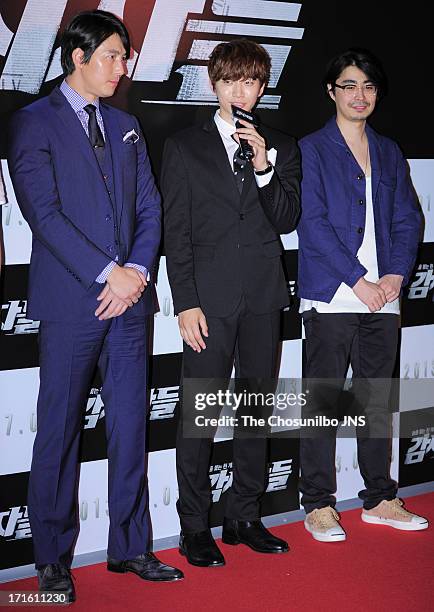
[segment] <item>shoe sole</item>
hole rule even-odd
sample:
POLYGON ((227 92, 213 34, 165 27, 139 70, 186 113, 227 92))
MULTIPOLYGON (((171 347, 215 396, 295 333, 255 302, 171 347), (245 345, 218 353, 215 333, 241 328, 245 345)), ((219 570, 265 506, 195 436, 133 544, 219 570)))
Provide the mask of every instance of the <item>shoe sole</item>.
POLYGON ((280 554, 284 553, 289 552, 289 548, 281 550, 265 550, 259 549, 246 542, 240 540, 229 538, 222 536, 222 542, 228 545, 237 546, 235 545, 243 544, 247 546, 256 552, 267 554, 280 554))
POLYGON ((428 521, 422 523, 418 523, 395 521, 391 519, 384 519, 380 517, 373 516, 364 514, 361 514, 361 518, 363 522, 370 524, 382 525, 391 527, 398 530, 407 531, 417 531, 427 529, 429 525, 428 521))
POLYGON ((189 558, 187 554, 183 549, 179 547, 179 551, 180 555, 185 557, 188 563, 194 566, 199 567, 211 568, 216 567, 221 567, 226 565, 225 561, 216 563, 208 564, 203 564, 195 562, 194 562, 190 559, 189 558))
POLYGON ((128 572, 133 573, 138 576, 142 579, 147 581, 156 582, 173 582, 182 580, 185 577, 178 577, 167 579, 161 578, 163 579, 152 579, 144 577, 138 572, 132 569, 114 566, 107 565, 107 570, 111 572, 118 573, 126 573, 128 572))
POLYGON ((323 542, 331 542, 329 543, 344 541, 346 540, 346 535, 345 533, 332 536, 330 536, 314 533, 304 521, 304 526, 305 528, 311 535, 316 541, 323 542))

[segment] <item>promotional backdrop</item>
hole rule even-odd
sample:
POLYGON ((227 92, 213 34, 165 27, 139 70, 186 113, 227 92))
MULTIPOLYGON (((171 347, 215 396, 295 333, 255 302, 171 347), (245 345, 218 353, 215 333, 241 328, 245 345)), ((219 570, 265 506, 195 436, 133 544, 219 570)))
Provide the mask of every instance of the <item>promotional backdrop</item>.
MULTIPOLYGON (((7 130, 9 117, 15 110, 47 94, 62 81, 58 34, 73 15, 82 10, 98 8, 111 11, 123 18, 131 34, 134 53, 128 63, 129 74, 109 103, 135 114, 143 127, 157 179, 165 136, 201 120, 216 109, 216 99, 208 87, 206 61, 216 43, 245 36, 264 45, 272 57, 272 78, 257 112, 263 122, 298 137, 320 128, 334 110, 320 86, 327 59, 350 46, 367 46, 382 59, 390 81, 390 91, 371 120, 374 128, 398 141, 410 163, 411 174, 426 224, 415 271, 403 297, 401 347, 396 376, 406 379, 434 378, 434 149, 426 129, 427 114, 420 107, 426 76, 423 61, 430 22, 425 2, 416 0, 396 11, 391 4, 365 0, 362 11, 345 0, 291 2, 264 0, 19 0, 0 0, 0 153, 7 203, 1 207, 5 264, 0 280, 1 329, 0 347, 0 571, 33 563, 31 530, 28 522, 26 493, 33 441, 36 433, 36 402, 39 384, 37 343, 39 323, 26 317, 26 294, 32 235, 17 206, 7 167, 7 130)), ((153 537, 157 539, 177 534, 179 527, 175 506, 177 491, 174 457, 182 347, 171 297, 162 245, 157 286, 160 308, 154 319, 152 354, 150 360, 148 435, 148 466, 153 537)), ((76 549, 77 554, 105 549, 108 524, 104 408, 100 395, 101 381, 96 374, 84 409, 79 504, 81 530, 76 549)), ((433 437, 431 397, 420 406, 408 394, 400 399, 399 414, 395 414, 392 474, 403 486, 432 480, 433 437), (410 432, 407 438, 398 440, 400 425, 410 432)), ((275 434, 270 443, 269 480, 263 503, 264 516, 299 509, 298 484, 298 440, 275 434)), ((282 315, 281 377, 294 379, 302 376, 303 334, 297 299, 297 238, 295 233, 281 237, 285 248, 284 259, 292 305, 282 315)), ((231 441, 223 440, 216 443, 210 469, 213 503, 212 526, 221 525, 225 495, 232 482, 231 441)), ((338 499, 353 499, 362 486, 353 439, 339 439, 337 449, 338 499)))

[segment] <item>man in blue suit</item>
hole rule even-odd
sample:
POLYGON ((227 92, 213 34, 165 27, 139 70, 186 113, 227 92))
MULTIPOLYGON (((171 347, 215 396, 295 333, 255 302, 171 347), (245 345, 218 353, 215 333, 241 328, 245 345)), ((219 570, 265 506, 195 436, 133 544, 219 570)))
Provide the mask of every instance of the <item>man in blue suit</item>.
MULTIPOLYGON (((376 133, 366 122, 385 90, 385 75, 379 61, 367 50, 351 49, 332 60, 323 83, 336 108, 336 115, 323 128, 301 140, 302 164, 302 216, 297 230, 299 237, 299 292, 306 336, 306 361, 305 376, 309 379, 334 379, 335 383, 315 383, 308 408, 318 415, 336 411, 340 389, 351 361, 356 387, 364 392, 356 395, 367 426, 357 430, 358 462, 366 488, 358 494, 363 501, 362 521, 372 524, 381 524, 402 530, 418 530, 427 528, 429 522, 404 509, 401 501, 396 498, 397 485, 390 477, 390 415, 388 411, 388 380, 392 377, 397 354, 400 292, 409 279, 416 258, 421 220, 405 161, 397 145, 391 140, 376 133)), ((317 541, 341 542, 346 536, 334 507, 336 486, 335 465, 335 431, 328 430, 322 435, 311 430, 304 430, 300 444, 302 502, 307 513, 305 527, 317 541)))
POLYGON ((62 38, 62 65, 66 79, 48 96, 18 111, 12 119, 9 158, 11 175, 19 205, 34 234, 29 279, 28 316, 40 321, 40 389, 38 401, 38 431, 34 445, 28 501, 40 591, 65 591, 70 602, 76 598, 70 572, 74 544, 78 534, 77 497, 79 445, 84 405, 94 369, 97 364, 103 377, 102 395, 105 407, 108 462, 110 530, 108 544, 108 570, 123 573, 130 570, 146 580, 170 581, 182 578, 182 573, 159 562, 149 550, 149 529, 147 519, 147 489, 145 473, 145 426, 147 350, 145 327, 147 316, 155 311, 150 277, 160 240, 160 198, 155 185, 146 148, 137 120, 132 116, 105 104, 102 99, 112 95, 125 72, 131 44, 125 26, 113 15, 102 10, 79 13, 66 28, 62 38))

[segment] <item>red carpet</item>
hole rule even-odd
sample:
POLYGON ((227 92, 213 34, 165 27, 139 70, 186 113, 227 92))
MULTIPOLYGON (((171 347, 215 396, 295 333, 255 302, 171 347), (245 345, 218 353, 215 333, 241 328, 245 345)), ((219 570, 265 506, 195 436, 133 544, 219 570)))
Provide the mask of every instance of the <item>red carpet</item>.
MULTIPOLYGON (((146 610, 152 612, 184 612, 194 609, 207 612, 240 610, 257 611, 308 611, 395 612, 417 612, 432 609, 432 587, 434 540, 434 493, 406 499, 409 509, 428 518, 431 524, 430 529, 419 532, 401 532, 387 527, 364 524, 360 519, 360 510, 343 512, 342 523, 347 532, 347 542, 330 544, 315 542, 305 530, 301 522, 274 528, 273 533, 288 540, 291 548, 288 554, 266 556, 257 554, 243 546, 232 547, 219 543, 227 561, 226 567, 210 569, 190 566, 174 549, 157 553, 164 562, 181 568, 187 577, 184 581, 170 584, 156 584, 143 581, 132 574, 120 575, 107 572, 104 563, 73 570, 78 599, 70 609, 77 611, 117 612, 125 610, 146 610)), ((0 584, 2 590, 32 590, 37 588, 36 578, 0 584)))

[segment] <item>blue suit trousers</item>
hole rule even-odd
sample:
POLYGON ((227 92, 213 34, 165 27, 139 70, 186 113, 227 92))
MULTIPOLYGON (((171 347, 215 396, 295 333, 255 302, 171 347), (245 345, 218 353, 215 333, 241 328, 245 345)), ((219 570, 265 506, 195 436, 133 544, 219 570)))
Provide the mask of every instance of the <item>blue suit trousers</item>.
POLYGON ((28 495, 29 515, 33 537, 36 566, 61 562, 69 566, 72 560, 74 546, 79 530, 77 499, 79 471, 79 446, 86 401, 95 367, 99 367, 103 380, 102 395, 105 411, 108 463, 108 500, 110 523, 108 542, 108 555, 119 560, 130 559, 148 550, 149 544, 148 498, 145 465, 146 375, 147 357, 146 319, 128 311, 124 315, 107 321, 65 322, 42 321, 40 329, 40 387, 37 410, 38 429, 34 445, 28 495))

